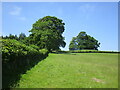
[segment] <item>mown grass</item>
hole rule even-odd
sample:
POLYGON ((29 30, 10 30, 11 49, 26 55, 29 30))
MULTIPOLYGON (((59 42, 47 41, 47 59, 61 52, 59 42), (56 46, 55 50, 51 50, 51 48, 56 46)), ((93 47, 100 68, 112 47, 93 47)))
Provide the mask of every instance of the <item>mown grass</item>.
POLYGON ((35 67, 28 71, 27 72, 26 74, 23 74, 21 79, 17 88, 117 88, 118 86, 118 56, 117 54, 101 53, 71 53, 69 54, 49 54, 49 56, 44 60, 38 63, 35 67))

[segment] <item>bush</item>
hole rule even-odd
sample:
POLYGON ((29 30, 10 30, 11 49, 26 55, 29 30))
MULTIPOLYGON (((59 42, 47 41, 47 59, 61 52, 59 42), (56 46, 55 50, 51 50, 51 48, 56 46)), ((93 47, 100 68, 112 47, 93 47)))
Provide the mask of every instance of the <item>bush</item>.
POLYGON ((35 45, 28 45, 31 47, 37 50, 39 50, 39 47, 35 45))
POLYGON ((2 54, 3 58, 2 56, 3 63, 5 60, 11 61, 9 60, 14 61, 18 56, 19 58, 27 56, 27 58, 34 56, 36 56, 40 54, 44 54, 43 55, 47 54, 48 51, 45 49, 39 50, 39 47, 34 45, 27 46, 24 44, 16 40, 9 39, 6 39, 2 40, 2 54))
POLYGON ((34 66, 36 64, 41 60, 45 58, 46 56, 47 58, 48 52, 46 49, 39 50, 39 47, 34 45, 27 46, 21 42, 17 41, 18 40, 8 39, 3 39, 2 42, 2 60, 3 76, 4 76, 3 79, 3 88, 11 86, 11 82, 15 82, 16 81, 12 81, 10 80, 13 75, 14 78, 17 74, 18 77, 21 73, 25 73, 26 71, 27 70, 34 66), (10 78, 7 78, 8 77, 10 78))
POLYGON ((46 49, 40 49, 42 50, 38 50, 44 55, 49 52, 48 51, 47 49, 46 49))

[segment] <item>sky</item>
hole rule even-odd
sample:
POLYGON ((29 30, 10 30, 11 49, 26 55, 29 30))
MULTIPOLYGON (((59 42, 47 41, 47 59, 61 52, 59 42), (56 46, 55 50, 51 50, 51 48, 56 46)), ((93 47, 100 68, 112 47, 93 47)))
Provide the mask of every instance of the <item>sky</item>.
POLYGON ((69 50, 69 44, 72 39, 72 38, 77 36, 79 32, 84 31, 89 35, 93 37, 99 41, 101 43, 99 49, 98 47, 99 50, 112 51, 118 51, 118 3, 116 2, 2 2, 2 35, 7 35, 11 34, 18 35, 22 32, 26 34, 27 36, 30 34, 29 31, 32 27, 32 23, 33 24, 39 19, 44 17, 45 16, 54 16, 60 19, 62 19, 65 24, 65 30, 63 34, 63 36, 65 37, 66 47, 64 48, 60 48, 63 50, 69 50))

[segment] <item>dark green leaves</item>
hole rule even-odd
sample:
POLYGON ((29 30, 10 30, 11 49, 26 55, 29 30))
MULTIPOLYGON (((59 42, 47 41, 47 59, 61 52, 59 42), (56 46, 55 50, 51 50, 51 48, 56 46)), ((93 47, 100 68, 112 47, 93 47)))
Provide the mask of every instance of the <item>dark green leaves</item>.
MULTIPOLYGON (((33 56, 40 55, 42 54, 42 51, 40 51, 38 46, 33 45, 27 46, 21 42, 17 41, 18 40, 7 39, 3 39, 2 42, 2 58, 3 62, 6 60, 10 61, 14 62, 12 61, 19 59, 17 58, 22 58, 27 56, 28 58, 33 56)), ((43 53, 44 54, 47 53, 47 49, 46 52, 44 50, 43 53)))
POLYGON ((40 19, 33 24, 33 28, 29 31, 31 32, 30 39, 31 44, 34 44, 40 47, 41 49, 44 48, 48 49, 50 51, 54 50, 58 50, 60 46, 63 47, 65 47, 66 43, 64 41, 64 36, 63 38, 62 34, 64 31, 64 25, 65 25, 62 21, 62 20, 55 17, 49 16, 45 16, 47 17, 42 17, 44 18, 40 19))
POLYGON ((72 50, 78 50, 87 49, 94 50, 98 50, 98 48, 100 44, 97 40, 89 35, 86 34, 86 32, 80 32, 77 37, 73 37, 72 41, 70 42, 69 49, 72 50))

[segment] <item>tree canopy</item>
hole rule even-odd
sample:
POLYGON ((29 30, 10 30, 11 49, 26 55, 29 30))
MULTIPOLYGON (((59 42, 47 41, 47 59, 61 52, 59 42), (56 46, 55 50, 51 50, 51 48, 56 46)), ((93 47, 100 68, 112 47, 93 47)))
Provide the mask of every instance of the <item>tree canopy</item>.
POLYGON ((69 45, 69 50, 80 50, 87 49, 94 50, 98 50, 98 48, 100 45, 100 43, 98 42, 99 41, 89 35, 85 34, 87 33, 83 31, 79 33, 77 37, 73 37, 72 40, 69 45))
POLYGON ((30 41, 29 42, 38 46, 41 48, 46 48, 50 51, 54 50, 58 50, 60 46, 61 47, 65 47, 66 43, 64 41, 64 37, 62 36, 62 32, 63 33, 65 29, 64 28, 65 23, 62 22, 62 20, 57 18, 58 17, 47 16, 45 17, 44 17, 40 19, 33 24, 32 29, 28 32, 32 32, 31 33, 29 37, 31 39, 29 39, 30 41))
POLYGON ((22 40, 26 38, 26 37, 25 33, 20 33, 19 36, 19 40, 22 40))

